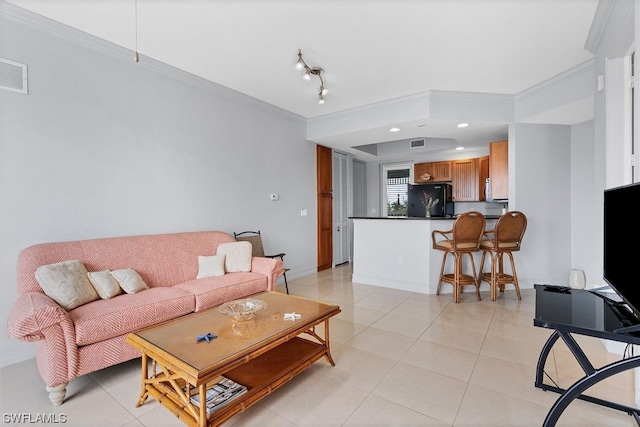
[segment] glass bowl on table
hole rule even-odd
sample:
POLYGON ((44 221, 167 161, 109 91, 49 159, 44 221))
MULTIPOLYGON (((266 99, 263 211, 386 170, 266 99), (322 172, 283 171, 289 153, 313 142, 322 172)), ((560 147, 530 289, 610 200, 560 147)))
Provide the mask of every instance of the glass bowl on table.
POLYGON ((265 309, 267 306, 267 302, 254 298, 243 299, 235 300, 224 303, 218 308, 220 312, 231 317, 232 318, 237 321, 245 321, 253 319, 258 312, 265 309))

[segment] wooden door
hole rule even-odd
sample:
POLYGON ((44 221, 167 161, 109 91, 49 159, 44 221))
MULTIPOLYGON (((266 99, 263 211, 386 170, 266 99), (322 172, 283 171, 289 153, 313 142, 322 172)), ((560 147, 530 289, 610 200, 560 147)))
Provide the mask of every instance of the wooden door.
POLYGON ((490 151, 489 158, 489 168, 491 192, 491 198, 496 199, 508 199, 508 141, 501 141, 499 142, 492 142, 489 146, 490 151))
POLYGON ((316 151, 317 202, 317 270, 320 271, 332 267, 332 259, 333 255, 332 244, 332 210, 333 206, 332 187, 332 149, 318 145, 317 144, 316 151))

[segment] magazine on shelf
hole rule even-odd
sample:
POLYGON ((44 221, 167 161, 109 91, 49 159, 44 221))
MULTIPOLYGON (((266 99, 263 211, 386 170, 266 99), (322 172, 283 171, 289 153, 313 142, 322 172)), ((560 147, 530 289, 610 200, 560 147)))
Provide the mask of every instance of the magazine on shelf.
MULTIPOLYGON (((220 377, 215 381, 213 386, 207 389, 206 394, 206 408, 208 415, 219 409, 226 404, 233 400, 247 391, 246 387, 231 380, 225 377, 220 377)), ((200 396, 196 389, 192 389, 192 393, 195 391, 191 398, 192 403, 199 407, 200 407, 200 396)))

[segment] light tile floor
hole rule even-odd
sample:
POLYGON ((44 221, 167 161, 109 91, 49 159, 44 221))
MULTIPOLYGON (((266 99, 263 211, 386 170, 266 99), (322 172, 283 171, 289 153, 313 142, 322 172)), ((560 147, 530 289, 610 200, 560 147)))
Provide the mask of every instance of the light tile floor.
MULTIPOLYGON (((539 353, 550 331, 532 326, 534 314, 534 290, 526 289, 520 302, 510 288, 492 303, 487 292, 482 292, 483 301, 477 301, 473 292, 464 292, 460 304, 453 304, 450 293, 436 296, 352 283, 350 264, 289 282, 290 292, 341 306, 342 312, 331 320, 331 342, 335 368, 322 360, 253 407, 231 419, 226 426, 540 426, 558 394, 534 388, 535 368, 539 353)), ((152 400, 135 409, 140 389, 139 360, 130 361, 71 381, 65 403, 57 408, 51 406, 33 359, 0 369, 0 401, 4 425, 19 425, 44 419, 55 425, 84 426, 178 426, 184 425, 168 411, 152 400), (27 414, 22 423, 16 423, 18 414, 27 414)), ((581 401, 574 401, 560 418, 558 425, 595 426, 635 426, 634 420, 626 414, 581 401)), ((566 347, 557 345, 545 368, 548 376, 565 388, 581 376, 581 370, 566 347)), ((635 401, 633 373, 613 377, 592 389, 591 394, 633 406, 635 401)), ((599 340, 579 337, 579 341, 596 366, 601 366, 622 357, 608 352, 599 340)))

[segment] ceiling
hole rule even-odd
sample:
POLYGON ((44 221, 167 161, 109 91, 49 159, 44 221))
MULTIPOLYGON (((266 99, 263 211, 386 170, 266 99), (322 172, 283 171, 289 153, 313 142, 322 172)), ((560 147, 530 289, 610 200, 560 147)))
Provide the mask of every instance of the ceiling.
MULTIPOLYGON (((371 104, 436 90, 515 95, 593 57, 584 47, 597 6, 597 0, 227 0, 7 0, 13 4, 129 49, 139 51, 142 60, 149 57, 246 94, 306 118, 312 119, 360 108, 371 104), (312 67, 322 67, 325 86, 328 90, 325 105, 318 104, 319 80, 303 81, 301 72, 294 69, 298 49, 302 49, 305 61, 312 67)), ((463 137, 454 122, 430 120, 399 121, 400 133, 390 134, 387 127, 335 136, 322 143, 345 150, 354 145, 418 137, 455 138, 461 143, 506 133, 506 124, 470 124, 463 137)))

